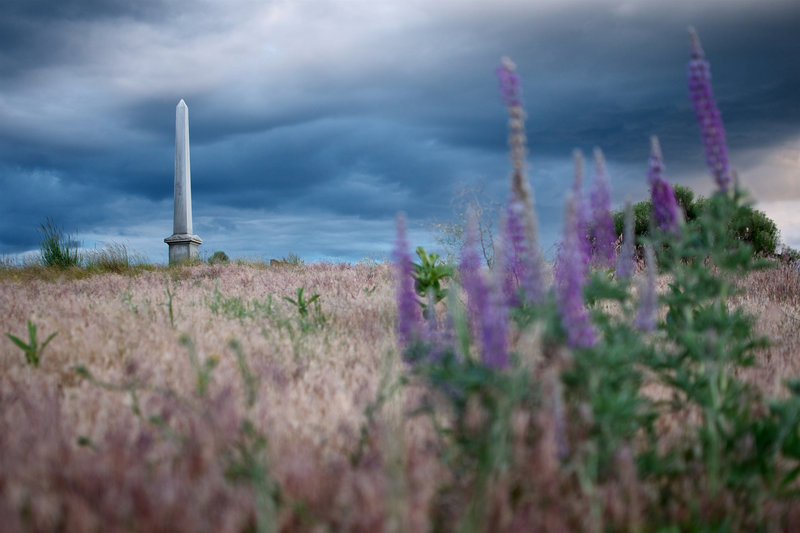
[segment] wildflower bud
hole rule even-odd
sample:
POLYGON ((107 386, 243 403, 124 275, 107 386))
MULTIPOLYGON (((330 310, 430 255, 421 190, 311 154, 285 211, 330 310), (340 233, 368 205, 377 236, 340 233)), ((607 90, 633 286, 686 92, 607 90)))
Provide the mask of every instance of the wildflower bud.
POLYGON ((651 155, 649 161, 648 179, 650 184, 653 213, 657 227, 663 231, 675 234, 679 234, 683 218, 672 187, 663 176, 664 168, 660 147, 657 137, 653 136, 651 140, 651 155))
POLYGON ((581 236, 578 225, 579 217, 575 196, 571 196, 567 204, 565 222, 564 239, 558 252, 556 274, 556 290, 557 302, 563 326, 567 334, 567 344, 574 348, 585 348, 593 346, 596 342, 596 332, 590 318, 583 299, 583 288, 586 282, 585 256, 581 247, 581 236))
POLYGON ((610 186, 607 176, 605 162, 601 149, 595 148, 595 175, 590 199, 591 205, 591 240, 593 245, 592 254, 595 263, 600 267, 609 268, 613 267, 615 260, 615 248, 616 236, 614 230, 614 224, 611 212, 610 186))
POLYGON ((397 325, 397 334, 401 348, 405 349, 412 343, 420 339, 422 327, 420 312, 414 288, 413 266, 412 259, 408 250, 409 246, 406 235, 405 217, 401 214, 397 217, 397 235, 393 255, 395 270, 395 282, 398 314, 397 325))
POLYGON ((538 234, 536 217, 533 207, 533 200, 525 171, 525 161, 527 153, 524 123, 525 117, 521 97, 521 81, 514 64, 509 58, 503 58, 501 67, 497 71, 500 84, 501 97, 509 112, 509 145, 511 149, 512 174, 511 181, 511 193, 505 219, 503 261, 506 265, 506 278, 503 284, 507 299, 511 303, 515 305, 519 303, 516 297, 516 285, 521 288, 527 302, 538 303, 544 299, 543 278, 543 261, 538 244, 538 234))
POLYGON ((711 81, 710 67, 695 29, 689 28, 691 51, 691 59, 688 65, 688 85, 690 97, 700 129, 706 156, 706 162, 721 192, 727 192, 731 185, 731 172, 729 167, 728 154, 724 129, 720 113, 715 101, 711 81))

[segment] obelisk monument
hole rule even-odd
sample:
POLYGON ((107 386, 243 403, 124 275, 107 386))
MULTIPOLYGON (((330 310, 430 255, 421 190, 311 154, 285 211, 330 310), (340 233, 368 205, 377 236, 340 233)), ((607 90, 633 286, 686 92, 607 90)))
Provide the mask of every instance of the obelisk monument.
POLYGON ((188 113, 188 108, 182 98, 177 105, 176 112, 175 156, 174 179, 174 212, 173 235, 163 240, 169 245, 169 263, 173 264, 198 258, 198 246, 203 243, 200 237, 192 233, 191 182, 188 113))

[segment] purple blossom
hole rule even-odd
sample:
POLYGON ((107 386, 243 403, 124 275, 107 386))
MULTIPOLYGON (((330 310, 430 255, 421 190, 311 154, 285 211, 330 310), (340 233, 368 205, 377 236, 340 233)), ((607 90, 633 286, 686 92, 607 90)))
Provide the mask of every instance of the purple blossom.
POLYGON ((651 155, 649 161, 648 179, 650 183, 653 212, 657 226, 663 231, 678 235, 680 228, 683 221, 681 211, 679 207, 672 187, 663 176, 664 168, 660 146, 657 137, 653 136, 651 140, 651 155))
MULTIPOLYGON (((477 249, 474 222, 470 220, 459 266, 461 281, 467 296, 467 310, 468 322, 474 339, 480 342, 483 363, 493 368, 504 368, 508 366, 507 328, 507 304, 503 288, 503 279, 497 280, 491 290, 482 274, 480 257, 477 249)), ((504 272, 504 268, 497 268, 498 275, 504 272)))
POLYGON ((715 102, 711 81, 710 66, 706 59, 698 36, 694 28, 689 28, 691 48, 691 59, 688 65, 688 85, 690 97, 700 129, 705 151, 707 164, 721 192, 727 192, 731 184, 731 173, 728 160, 728 152, 725 137, 725 133, 720 113, 715 102))
POLYGON ((592 222, 590 227, 593 246, 593 260, 599 267, 612 268, 615 262, 615 251, 616 237, 611 210, 610 187, 606 171, 605 161, 601 150, 598 147, 595 151, 595 174, 590 198, 592 222))
POLYGON ((593 346, 597 339, 597 334, 590 320, 583 298, 583 288, 586 282, 586 273, 585 258, 581 243, 582 236, 579 232, 579 215, 576 199, 573 194, 568 200, 565 221, 564 238, 558 253, 556 275, 556 296, 558 308, 561 315, 563 326, 567 334, 567 345, 573 348, 584 348, 593 346))
POLYGON ((516 71, 516 66, 510 58, 505 57, 501 59, 502 65, 496 71, 500 84, 500 92, 503 103, 508 107, 522 107, 521 96, 521 81, 519 76, 516 71))
POLYGON ((530 215, 522 201, 515 197, 512 192, 512 197, 507 204, 504 222, 502 257, 505 274, 504 290, 509 305, 515 306, 520 304, 518 292, 521 288, 525 301, 531 303, 538 303, 542 301, 544 294, 542 263, 535 237, 529 237, 530 231, 526 231, 526 215, 530 215))
POLYGON ((475 337, 480 329, 480 315, 488 304, 488 289, 481 273, 481 259, 477 247, 477 241, 474 220, 470 219, 467 226, 464 245, 462 249, 459 270, 461 281, 467 297, 467 317, 471 332, 475 337))
POLYGON ((406 234, 405 218, 401 213, 397 218, 397 235, 393 252, 393 257, 395 269, 395 282, 398 314, 397 329, 396 329, 400 346, 405 349, 414 342, 420 340, 422 329, 421 314, 414 288, 413 265, 406 234))
POLYGON ((647 271, 646 279, 640 288, 639 305, 637 315, 634 321, 634 326, 641 331, 648 332, 655 329, 656 321, 656 272, 657 268, 652 247, 648 244, 645 248, 645 259, 647 271))
POLYGON ((628 199, 625 204, 623 238, 621 250, 617 260, 616 275, 618 279, 628 279, 633 275, 634 267, 634 239, 635 241, 634 228, 633 213, 631 201, 628 199))
POLYGON ((590 223, 589 210, 583 189, 583 174, 584 160, 582 152, 577 149, 573 151, 574 170, 574 174, 572 195, 575 205, 576 227, 576 231, 579 241, 580 260, 582 265, 587 268, 592 256, 592 245, 589 234, 589 225, 590 223))
POLYGON ((537 226, 532 197, 525 171, 525 162, 527 153, 524 123, 525 115, 521 99, 521 81, 516 71, 516 65, 508 58, 503 58, 502 65, 497 71, 500 82, 501 98, 508 109, 509 117, 509 142, 512 165, 511 193, 505 217, 504 237, 505 245, 502 258, 506 266, 506 277, 503 287, 509 301, 515 305, 519 303, 516 293, 516 286, 520 287, 526 300, 533 303, 541 302, 544 296, 543 281, 543 261, 538 245, 537 226))
POLYGON ((516 306, 520 304, 517 292, 522 278, 525 274, 525 264, 524 259, 527 254, 527 247, 524 228, 521 218, 522 204, 512 196, 506 207, 503 237, 503 265, 505 273, 504 284, 504 291, 509 305, 516 306))
POLYGON ((503 271, 497 269, 495 282, 491 288, 486 308, 481 315, 481 336, 482 360, 486 366, 496 369, 506 369, 509 365, 508 342, 508 305, 502 287, 503 271))

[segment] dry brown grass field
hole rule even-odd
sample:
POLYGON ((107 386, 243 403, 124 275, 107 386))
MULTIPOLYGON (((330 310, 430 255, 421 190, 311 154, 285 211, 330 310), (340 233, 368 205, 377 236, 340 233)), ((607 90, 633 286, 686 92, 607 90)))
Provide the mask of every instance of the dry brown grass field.
MULTIPOLYGON (((85 278, 26 276, 7 270, 0 279, 0 331, 27 340, 26 320, 36 324, 40 342, 56 331, 36 367, 26 364, 23 352, 4 335, 0 340, 0 528, 4 531, 232 531, 264 530, 297 531, 429 531, 437 485, 446 473, 439 463, 435 435, 426 418, 407 416, 419 391, 404 387, 377 410, 371 410, 382 380, 392 380, 404 370, 394 341, 395 303, 390 264, 278 266, 232 264, 161 269, 129 275, 103 274, 85 278), (303 316, 292 300, 303 286, 305 298, 320 295, 303 316), (241 430, 247 420, 252 430, 241 430)), ((753 273, 745 281, 738 302, 757 317, 758 330, 771 338, 772 346, 759 352, 757 363, 745 376, 771 395, 782 395, 782 380, 800 375, 800 273, 787 265, 773 270, 753 273)), ((585 525, 584 504, 554 501, 551 514, 529 522, 549 531, 585 525)), ((607 513, 624 515, 634 531, 637 520, 628 502, 607 513)), ((547 477, 547 450, 542 450, 537 472, 547 477)), ((542 483, 543 492, 563 490, 542 483)))

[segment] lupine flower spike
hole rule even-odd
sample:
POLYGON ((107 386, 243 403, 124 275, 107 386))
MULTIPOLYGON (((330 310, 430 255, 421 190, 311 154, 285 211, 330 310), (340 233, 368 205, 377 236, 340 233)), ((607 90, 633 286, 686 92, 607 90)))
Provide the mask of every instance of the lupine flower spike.
POLYGON ((683 222, 683 216, 679 207, 672 187, 664 177, 664 167, 659 140, 654 135, 651 139, 651 155, 649 161, 648 181, 650 185, 653 213, 657 227, 663 231, 675 234, 680 233, 680 228, 683 222))
POLYGON ((689 31, 691 48, 691 59, 688 65, 688 87, 696 118, 699 125, 704 146, 707 164, 721 192, 726 193, 731 185, 731 172, 729 167, 728 152, 722 120, 714 98, 711 82, 710 66, 706 59, 698 36, 694 28, 690 27, 689 31))
MULTIPOLYGON (((504 285, 506 280, 505 269, 502 264, 496 264, 489 287, 487 303, 481 314, 481 337, 482 361, 488 367, 500 370, 509 367, 508 340, 508 300, 504 291, 504 285)), ((505 260, 502 256, 497 261, 505 260)))
POLYGON ((477 247, 477 241, 474 218, 470 217, 467 225, 465 239, 460 258, 459 271, 461 282, 467 297, 467 319, 473 339, 477 341, 481 326, 481 314, 488 304, 489 299, 487 286, 481 274, 481 259, 477 247))
POLYGON ((422 328, 421 315, 414 287, 413 265, 406 234, 405 218, 401 213, 397 219, 397 235, 393 252, 393 258, 394 262, 397 305, 398 312, 397 333, 400 346, 406 348, 420 339, 422 328))
POLYGON ((467 318, 473 340, 481 346, 482 362, 488 366, 499 369, 508 366, 507 329, 507 303, 503 290, 504 270, 500 264, 495 268, 496 276, 495 282, 491 288, 482 273, 480 256, 478 250, 474 219, 470 218, 467 227, 465 241, 459 266, 461 281, 467 297, 467 318))
POLYGON ((544 298, 543 281, 543 260, 538 245, 538 233, 536 217, 533 207, 533 199, 526 175, 525 164, 527 152, 524 122, 526 117, 522 103, 520 78, 516 71, 516 65, 508 58, 503 58, 501 67, 496 70, 500 84, 501 97, 508 110, 509 116, 509 143, 512 166, 511 192, 505 220, 504 238, 507 246, 506 255, 507 275, 519 284, 527 301, 537 303, 544 298))
POLYGON ((567 345, 573 348, 586 348, 595 345, 597 334, 591 321, 583 299, 583 288, 586 282, 586 270, 581 243, 582 236, 579 232, 578 223, 580 217, 579 210, 575 197, 571 196, 567 204, 564 234, 564 239, 560 248, 557 260, 556 281, 556 290, 557 302, 563 326, 567 334, 567 345))
POLYGON ((595 162, 595 174, 590 198, 591 208, 591 232, 593 244, 593 259, 598 266, 606 268, 613 268, 615 261, 615 250, 616 238, 611 210, 610 187, 607 175, 605 161, 602 151, 597 147, 594 152, 595 162))
POLYGON ((576 225, 580 246, 582 264, 587 268, 592 256, 592 245, 589 235, 589 211, 583 189, 584 158, 582 152, 576 148, 573 152, 574 172, 572 195, 575 203, 577 220, 576 225))
POLYGON ((525 260, 528 252, 524 225, 522 221, 524 208, 521 203, 512 196, 507 203, 504 219, 504 227, 502 245, 503 254, 502 258, 504 274, 504 291, 509 305, 516 306, 520 304, 518 296, 518 289, 521 285, 523 278, 527 275, 525 260))
POLYGON ((646 244, 645 249, 646 279, 640 288, 640 292, 638 312, 633 325, 640 330, 646 332, 654 330, 656 323, 656 275, 657 267, 652 246, 646 244))
POLYGON ((623 239, 620 253, 617 260, 616 275, 618 279, 628 279, 632 277, 634 269, 634 255, 635 251, 634 243, 635 237, 632 205, 630 199, 627 199, 625 203, 624 218, 623 239))

